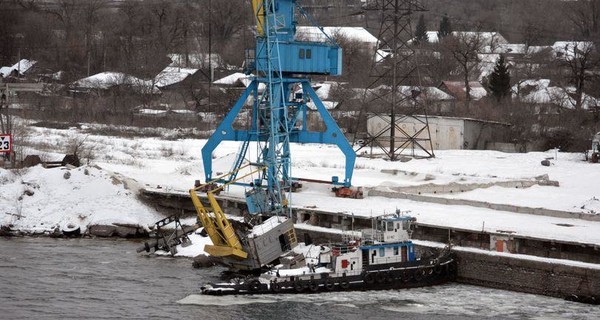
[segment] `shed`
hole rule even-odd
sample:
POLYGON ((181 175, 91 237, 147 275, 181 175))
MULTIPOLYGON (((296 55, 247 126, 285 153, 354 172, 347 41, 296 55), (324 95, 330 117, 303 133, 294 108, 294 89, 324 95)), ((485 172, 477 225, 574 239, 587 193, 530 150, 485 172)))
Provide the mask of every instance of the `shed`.
MULTIPOLYGON (((507 135, 510 129, 510 125, 505 123, 468 118, 449 117, 437 116, 427 116, 429 127, 430 135, 434 150, 465 149, 483 150, 487 149, 488 145, 493 142, 504 142, 507 135)), ((386 116, 371 114, 367 121, 367 130, 369 134, 374 136, 381 133, 381 138, 380 142, 385 146, 385 139, 389 140, 390 133, 388 129, 383 132, 384 128, 389 128, 390 117, 386 116)), ((413 135, 424 128, 425 116, 406 117, 401 121, 398 126, 409 135, 413 135)), ((396 136, 400 144, 404 136, 398 129, 396 136)), ((424 131, 416 137, 426 139, 426 132, 424 131)))

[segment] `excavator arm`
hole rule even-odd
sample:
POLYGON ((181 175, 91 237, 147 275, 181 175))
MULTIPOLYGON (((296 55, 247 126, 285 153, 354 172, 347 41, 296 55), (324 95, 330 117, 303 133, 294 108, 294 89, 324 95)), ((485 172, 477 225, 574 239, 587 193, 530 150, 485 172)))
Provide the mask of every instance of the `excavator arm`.
POLYGON ((244 251, 243 247, 233 227, 215 198, 215 194, 219 192, 229 185, 241 180, 252 175, 266 170, 266 166, 259 166, 255 169, 241 176, 238 176, 239 171, 251 166, 251 163, 226 174, 222 175, 211 181, 190 190, 190 195, 197 213, 198 218, 214 245, 206 245, 204 250, 212 256, 223 257, 233 257, 241 259, 247 259, 248 253, 244 251), (213 215, 211 216, 210 211, 205 208, 198 196, 197 191, 206 189, 206 186, 214 183, 230 176, 237 176, 237 177, 231 181, 207 192, 207 198, 212 210, 213 215))

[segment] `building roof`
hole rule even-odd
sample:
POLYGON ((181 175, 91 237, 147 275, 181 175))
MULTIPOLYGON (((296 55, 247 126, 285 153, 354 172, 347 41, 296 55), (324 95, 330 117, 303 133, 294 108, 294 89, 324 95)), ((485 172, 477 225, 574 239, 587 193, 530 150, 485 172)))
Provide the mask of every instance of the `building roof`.
POLYGON ((243 73, 237 72, 216 80, 212 83, 219 85, 236 86, 242 86, 246 87, 250 84, 252 76, 254 75, 247 75, 243 73))
MULTIPOLYGON (((447 92, 458 100, 464 100, 466 96, 466 92, 465 83, 462 81, 442 81, 442 84, 439 86, 445 88, 447 92)), ((478 100, 486 96, 487 96, 487 91, 479 82, 473 81, 469 81, 470 91, 470 95, 472 100, 478 100)))
MULTIPOLYGON (((496 46, 502 44, 508 44, 508 42, 500 33, 496 32, 486 32, 464 31, 455 31, 450 34, 456 37, 472 38, 473 37, 480 37, 483 43, 481 44, 484 46, 496 46)), ((439 42, 438 31, 427 31, 428 42, 433 43, 439 42)))
MULTIPOLYGON (((480 72, 478 79, 480 82, 484 78, 489 76, 493 72, 497 62, 501 55, 497 53, 490 53, 488 54, 478 54, 479 63, 478 68, 480 72)), ((507 65, 511 63, 509 61, 505 61, 507 65)))
POLYGON ((171 67, 167 67, 161 71, 154 79, 157 87, 161 88, 175 84, 176 84, 184 80, 189 76, 195 74, 200 69, 188 68, 171 67))
POLYGON ((215 53, 210 54, 206 53, 192 53, 187 55, 187 63, 186 60, 186 55, 178 53, 172 53, 167 55, 172 62, 168 67, 194 68, 208 68, 209 64, 214 68, 220 67, 224 64, 222 59, 220 55, 215 53))
MULTIPOLYGON (((311 87, 315 90, 315 92, 323 104, 325 108, 329 110, 335 108, 340 103, 336 101, 331 101, 331 90, 340 84, 334 81, 323 81, 321 82, 312 83, 311 87)), ((317 109, 315 103, 311 100, 307 102, 308 109, 315 110, 317 109)), ((302 88, 298 88, 294 93, 298 94, 303 92, 302 88)))
POLYGON ((379 40, 364 28, 360 27, 324 27, 322 32, 318 27, 308 26, 298 26, 296 32, 296 40, 302 41, 321 42, 327 42, 327 36, 332 38, 338 35, 340 35, 350 40, 376 45, 379 40))
MULTIPOLYGON (((574 109, 576 104, 575 100, 573 97, 576 91, 574 87, 570 86, 565 87, 555 86, 551 86, 551 81, 548 79, 528 79, 512 86, 513 97, 518 98, 521 102, 537 104, 553 104, 566 109, 574 109)), ((582 103, 581 107, 584 109, 589 109, 600 105, 600 100, 585 93, 582 93, 582 103)))
POLYGON ((557 58, 561 58, 566 60, 573 59, 577 53, 581 52, 585 52, 590 50, 594 48, 593 42, 589 41, 557 41, 552 45, 552 49, 554 53, 557 58))
MULTIPOLYGON (((399 105, 410 106, 416 101, 418 103, 431 103, 457 100, 454 97, 436 87, 426 86, 398 86, 398 97, 399 105)), ((370 95, 379 95, 381 96, 390 94, 391 87, 386 85, 381 85, 371 89, 366 93, 369 99, 376 97, 370 95)), ((353 90, 357 99, 361 99, 365 93, 365 89, 357 89, 359 88, 353 90)))
MULTIPOLYGON (((217 80, 213 81, 213 84, 225 86, 240 87, 248 87, 252 81, 255 76, 252 74, 247 75, 247 74, 237 72, 217 80)), ((258 92, 262 92, 266 87, 265 83, 259 83, 258 88, 258 92)))
POLYGON ((446 101, 455 100, 455 98, 443 91, 438 88, 429 86, 427 87, 405 86, 400 86, 399 88, 400 92, 406 96, 412 96, 414 90, 422 92, 417 98, 418 100, 441 101, 446 101))
POLYGON ((515 54, 524 55, 528 53, 528 46, 525 44, 500 43, 494 48, 492 53, 501 54, 515 54))
POLYGON ((7 66, 3 67, 0 68, 0 73, 2 73, 2 77, 6 77, 14 70, 19 70, 21 75, 22 75, 26 72, 38 62, 34 60, 22 59, 20 61, 11 66, 7 66))
POLYGON ((153 86, 152 81, 148 80, 144 80, 136 77, 119 72, 103 72, 75 81, 70 85, 73 87, 87 89, 100 89, 105 90, 115 86, 123 85, 132 87, 138 89, 143 92, 150 92, 151 88, 153 93, 157 93, 158 89, 153 86))

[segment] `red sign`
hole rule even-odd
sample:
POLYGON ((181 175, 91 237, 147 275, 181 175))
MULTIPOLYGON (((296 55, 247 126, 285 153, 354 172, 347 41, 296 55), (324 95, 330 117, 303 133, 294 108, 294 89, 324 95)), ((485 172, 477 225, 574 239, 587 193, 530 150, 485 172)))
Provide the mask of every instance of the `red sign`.
POLYGON ((12 152, 12 135, 8 134, 0 134, 0 153, 12 152))

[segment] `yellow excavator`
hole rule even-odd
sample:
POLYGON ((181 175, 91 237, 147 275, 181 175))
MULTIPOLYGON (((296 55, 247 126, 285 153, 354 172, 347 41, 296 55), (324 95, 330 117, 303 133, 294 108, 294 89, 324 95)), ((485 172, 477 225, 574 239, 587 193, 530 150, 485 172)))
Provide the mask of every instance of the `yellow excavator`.
POLYGON ((197 213, 198 219, 204 228, 205 231, 212 241, 214 245, 206 245, 204 250, 212 256, 221 257, 225 257, 229 256, 244 259, 248 258, 248 253, 244 251, 243 247, 232 225, 227 218, 215 197, 219 192, 230 185, 247 177, 267 169, 261 166, 227 183, 212 189, 206 188, 231 176, 236 175, 240 171, 250 166, 250 163, 236 170, 220 176, 213 180, 190 190, 189 192, 193 203, 197 213), (208 190, 206 193, 208 201, 212 209, 213 216, 211 216, 209 210, 206 209, 200 200, 197 193, 200 190, 208 190))
MULTIPOLYGON (((212 245, 205 245, 204 251, 214 257, 220 258, 221 262, 237 270, 252 270, 259 269, 276 260, 283 254, 295 246, 297 242, 292 220, 288 217, 275 215, 254 226, 240 224, 236 230, 216 199, 216 195, 225 188, 250 176, 262 173, 267 170, 267 166, 247 164, 236 170, 220 176, 215 179, 190 190, 190 195, 197 213, 198 220, 202 225, 206 233, 213 243, 212 245), (199 197, 197 192, 205 192, 210 208, 205 207, 199 197), (237 177, 217 187, 217 182, 225 181, 232 176, 237 177), (240 175, 239 172, 249 168, 248 172, 240 175)), ((246 194, 247 199, 256 193, 257 188, 252 188, 246 194)))

